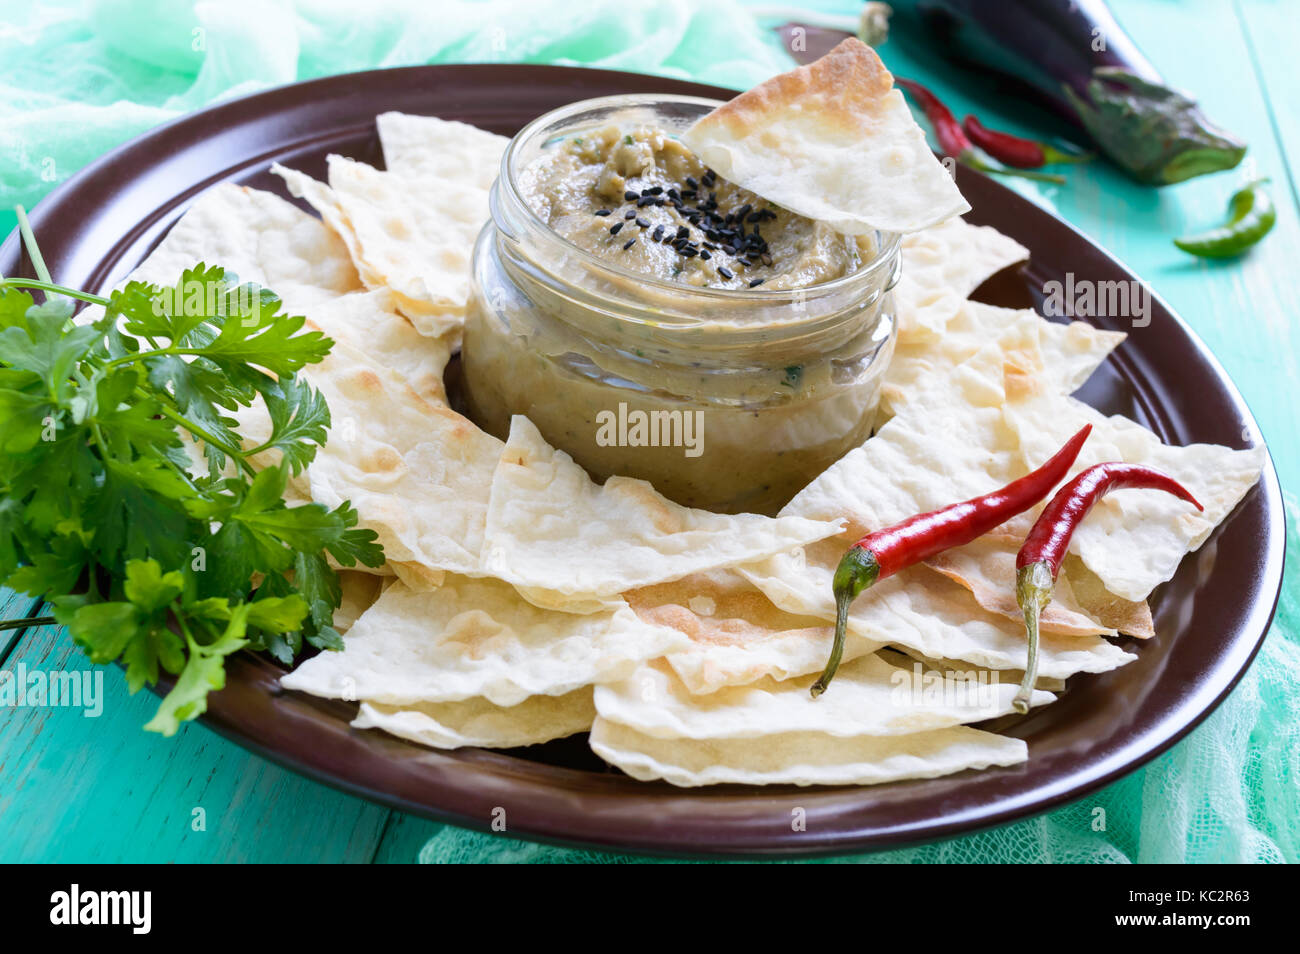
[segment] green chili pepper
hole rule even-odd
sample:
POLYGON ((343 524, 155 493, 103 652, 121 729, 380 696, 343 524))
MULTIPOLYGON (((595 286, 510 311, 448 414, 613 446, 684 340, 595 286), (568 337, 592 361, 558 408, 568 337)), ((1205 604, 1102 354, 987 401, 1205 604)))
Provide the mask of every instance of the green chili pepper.
POLYGON ((1234 194, 1230 200, 1228 221, 1223 225, 1205 232, 1175 239, 1174 244, 1184 251, 1203 258, 1230 258, 1242 254, 1261 240, 1276 224, 1276 211, 1272 201, 1262 187, 1269 179, 1260 179, 1252 182, 1234 194))

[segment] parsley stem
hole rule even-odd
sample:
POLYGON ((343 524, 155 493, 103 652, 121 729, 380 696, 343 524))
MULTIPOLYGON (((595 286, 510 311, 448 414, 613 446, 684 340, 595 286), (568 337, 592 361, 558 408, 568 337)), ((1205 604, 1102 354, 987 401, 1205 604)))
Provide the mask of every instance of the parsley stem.
POLYGON ((0 279, 0 287, 11 287, 35 289, 76 299, 90 303, 105 306, 110 304, 109 299, 47 281, 18 278, 0 279))
POLYGON ((22 239, 35 270, 38 276, 43 282, 52 284, 52 278, 41 254, 24 207, 20 204, 15 207, 22 239))
POLYGON ((180 348, 172 346, 124 355, 106 362, 103 367, 105 371, 124 365, 136 363, 150 358, 173 355, 181 356, 190 355, 198 356, 209 354, 208 350, 201 348, 180 348))
MULTIPOLYGON (((228 456, 236 460, 242 469, 251 476, 255 473, 254 468, 246 461, 244 451, 234 448, 212 435, 199 425, 191 421, 161 401, 158 405, 159 412, 203 441, 220 450, 228 456)), ((137 395, 149 399, 150 395, 141 388, 135 388, 137 395)))
POLYGON ((55 618, 51 616, 38 616, 34 617, 30 617, 0 621, 0 631, 31 627, 35 627, 49 625, 56 623, 55 618))

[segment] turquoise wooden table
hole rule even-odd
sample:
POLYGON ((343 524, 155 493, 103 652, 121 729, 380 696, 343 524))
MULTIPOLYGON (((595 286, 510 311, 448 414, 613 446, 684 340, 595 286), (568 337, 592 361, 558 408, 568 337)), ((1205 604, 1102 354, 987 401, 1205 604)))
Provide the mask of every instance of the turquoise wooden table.
MULTIPOLYGON (((1297 311, 1300 289, 1297 177, 1300 173, 1300 74, 1293 62, 1300 37, 1296 10, 1284 0, 1115 0, 1112 7, 1130 34, 1171 82, 1196 91, 1207 113, 1250 143, 1250 157, 1260 174, 1271 176, 1280 218, 1273 234, 1245 260, 1218 264, 1193 260, 1172 248, 1170 236, 1219 221, 1229 194, 1244 177, 1238 170, 1162 190, 1138 187, 1102 162, 1071 170, 1068 187, 1031 190, 1046 204, 1125 261, 1177 310, 1209 344, 1241 389, 1263 429, 1286 490, 1300 489, 1300 417, 1295 412, 1295 387, 1300 378, 1297 311)), ((102 714, 92 718, 75 709, 0 707, 0 861, 410 862, 441 826, 345 795, 284 770, 227 742, 202 725, 190 724, 170 741, 141 730, 156 702, 148 693, 128 696, 119 669, 104 670, 102 714)), ((892 41, 881 51, 893 71, 928 80, 960 115, 969 110, 1020 132, 1032 132, 1031 116, 968 75, 931 59, 916 60, 892 41)), ((91 669, 61 628, 41 627, 0 633, 0 665, 55 672, 91 669)), ((30 598, 0 593, 3 618, 23 617, 39 609, 30 598)), ((0 217, 0 235, 14 222, 0 217)))

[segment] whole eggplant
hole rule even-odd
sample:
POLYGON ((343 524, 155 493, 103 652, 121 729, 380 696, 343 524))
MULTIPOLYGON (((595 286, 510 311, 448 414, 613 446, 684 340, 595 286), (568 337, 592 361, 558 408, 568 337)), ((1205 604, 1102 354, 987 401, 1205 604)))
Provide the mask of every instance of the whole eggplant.
POLYGON ((949 57, 1014 77, 1087 132, 1105 154, 1141 182, 1162 185, 1237 166, 1246 152, 1246 144, 1205 119, 1193 98, 1166 85, 1160 75, 1115 20, 1103 0, 891 0, 897 26, 937 41, 949 57))

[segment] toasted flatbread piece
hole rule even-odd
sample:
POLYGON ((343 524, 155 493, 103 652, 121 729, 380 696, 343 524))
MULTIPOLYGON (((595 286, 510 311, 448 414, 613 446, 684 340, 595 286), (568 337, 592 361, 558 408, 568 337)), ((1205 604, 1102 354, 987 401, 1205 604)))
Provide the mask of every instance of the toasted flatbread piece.
POLYGON ((972 225, 963 217, 956 216, 939 224, 903 237, 900 250, 901 267, 899 280, 893 292, 898 322, 899 344, 938 340, 943 334, 952 316, 985 281, 1004 269, 1029 259, 1028 249, 991 227, 972 225))
POLYGON ((1126 338, 1124 333, 1098 329, 1083 321, 1062 324, 1045 320, 1031 309, 1009 309, 966 300, 949 318, 939 339, 899 343, 885 376, 879 420, 883 422, 916 394, 924 391, 925 377, 944 377, 991 342, 997 342, 1004 352, 1004 367, 1011 375, 1031 378, 1031 386, 1036 389, 1039 382, 1064 395, 1076 391, 1126 338))
POLYGON ((326 697, 362 700, 403 707, 419 703, 456 702, 480 697, 497 706, 512 707, 535 695, 561 696, 594 683, 625 678, 641 663, 682 647, 686 640, 676 631, 644 623, 624 604, 600 613, 584 615, 543 610, 525 602, 510 585, 491 579, 471 579, 449 574, 441 587, 417 592, 398 580, 389 585, 376 603, 353 624, 341 652, 321 652, 281 680, 283 687, 326 697))
POLYGON ((425 402, 401 381, 395 373, 371 366, 360 353, 339 341, 327 359, 306 373, 330 405, 332 421, 328 440, 307 470, 311 498, 332 508, 349 499, 360 515, 360 525, 376 531, 390 563, 410 564, 409 573, 423 575, 426 585, 437 585, 443 571, 476 573, 480 562, 490 483, 503 445, 451 409, 425 402))
POLYGON ((1175 478, 1191 491, 1206 509, 1202 512, 1169 494, 1151 490, 1121 490, 1102 498, 1075 532, 1070 547, 1113 595, 1132 601, 1143 601, 1158 584, 1171 578, 1186 554, 1197 549, 1256 483, 1268 454, 1262 445, 1240 451, 1215 444, 1167 445, 1145 427, 1120 415, 1108 417, 1075 399, 1043 391, 1009 403, 1004 412, 1009 425, 1015 430, 1023 459, 1035 459, 1088 422, 1095 428, 1071 472, 1076 472, 1100 462, 1118 460, 1151 466, 1175 478))
POLYGON ((469 182, 475 189, 488 191, 499 174, 501 159, 509 139, 465 123, 445 120, 435 117, 389 112, 375 117, 387 171, 406 178, 426 178, 469 182))
POLYGON ((252 282, 274 290, 292 312, 307 313, 312 305, 365 289, 341 239, 319 220, 270 192, 222 183, 204 192, 134 273, 131 278, 166 285, 174 284, 185 270, 201 262, 236 272, 241 282, 252 282))
POLYGON ((345 634, 362 614, 376 603, 390 579, 370 572, 364 572, 352 569, 345 569, 338 572, 342 596, 341 606, 334 611, 333 628, 341 634, 345 634))
MULTIPOLYGON (((1053 599, 1041 612, 1040 627, 1041 631, 1069 635, 1113 635, 1120 633, 1140 638, 1148 638, 1155 634, 1150 609, 1144 601, 1127 601, 1106 592, 1094 574, 1078 562, 1062 568, 1053 592, 1053 599), (1075 580, 1081 583, 1080 591, 1076 594, 1075 580)), ((946 551, 928 560, 927 565, 970 590, 980 607, 1018 622, 1024 618, 1016 600, 1016 555, 1023 542, 1022 534, 989 534, 965 546, 946 551)))
POLYGON ((550 446, 527 418, 516 415, 492 482, 484 549, 483 572, 511 582, 539 605, 562 607, 613 598, 627 590, 753 561, 837 533, 840 524, 800 518, 778 519, 752 514, 726 515, 685 507, 667 500, 645 481, 614 476, 599 486, 566 454, 550 446))
MULTIPOLYGON (((710 740, 755 739, 795 732, 815 733, 838 737, 905 735, 980 721, 1010 714, 1017 685, 988 670, 971 671, 968 678, 927 669, 920 664, 895 667, 874 652, 843 665, 835 678, 834 690, 814 699, 808 690, 816 678, 811 674, 782 682, 768 677, 749 685, 728 687, 707 695, 692 694, 663 660, 640 667, 624 680, 595 688, 596 710, 602 718, 656 738, 710 740)), ((1040 706, 1055 700, 1051 693, 1035 692, 1032 703, 1040 706)))
POLYGON ((406 387, 431 405, 446 406, 447 398, 443 383, 443 374, 452 352, 449 340, 421 335, 398 311, 394 296, 386 288, 368 292, 355 292, 310 306, 307 310, 309 321, 336 341, 343 342, 365 357, 371 366, 389 371, 396 375, 406 387))
POLYGON ((456 179, 392 174, 340 156, 329 156, 329 185, 322 184, 299 172, 276 165, 271 170, 284 178, 292 194, 305 198, 345 243, 366 288, 387 288, 394 294, 399 307, 421 333, 458 343, 469 294, 469 265, 475 239, 490 217, 487 190, 476 186, 470 173, 456 179))
POLYGON ((677 786, 690 787, 722 783, 817 785, 875 784, 913 778, 932 778, 972 768, 1013 765, 1028 759, 1026 742, 963 726, 899 736, 863 736, 841 738, 818 733, 789 733, 753 739, 711 740, 659 739, 598 717, 591 730, 590 746, 601 757, 638 780, 664 780, 677 786))
POLYGON ((355 728, 375 728, 404 739, 435 748, 454 749, 463 747, 508 748, 537 744, 587 731, 595 719, 595 710, 590 686, 559 696, 531 696, 517 705, 505 707, 478 698, 455 702, 396 706, 363 701, 357 716, 351 724, 355 728))
MULTIPOLYGON (((688 691, 699 694, 711 693, 728 686, 747 685, 768 678, 783 680, 822 670, 833 642, 833 627, 821 619, 789 613, 777 607, 755 586, 734 569, 693 574, 682 579, 631 590, 623 595, 641 619, 678 630, 690 639, 689 648, 670 654, 665 660, 688 691)), ((850 633, 842 657, 847 661, 872 653, 879 644, 850 633)))
POLYGON ((766 81, 704 116, 682 135, 683 141, 708 165, 723 177, 793 212, 825 223, 840 233, 915 232, 970 210, 952 178, 934 156, 892 77, 872 48, 851 37, 815 62, 766 81))

